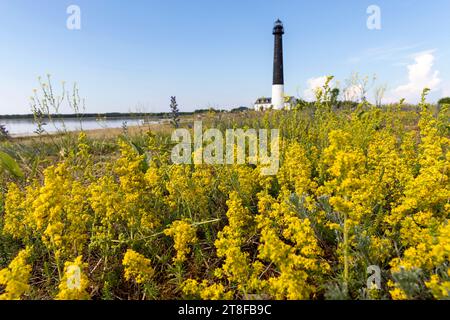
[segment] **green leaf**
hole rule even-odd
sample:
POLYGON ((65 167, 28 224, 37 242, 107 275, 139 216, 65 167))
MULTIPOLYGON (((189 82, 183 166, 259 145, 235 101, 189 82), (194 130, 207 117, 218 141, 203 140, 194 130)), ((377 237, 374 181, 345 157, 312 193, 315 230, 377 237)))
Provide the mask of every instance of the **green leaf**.
POLYGON ((17 163, 11 156, 4 152, 0 151, 0 169, 6 170, 7 171, 11 174, 17 177, 22 178, 24 175, 21 169, 17 163))

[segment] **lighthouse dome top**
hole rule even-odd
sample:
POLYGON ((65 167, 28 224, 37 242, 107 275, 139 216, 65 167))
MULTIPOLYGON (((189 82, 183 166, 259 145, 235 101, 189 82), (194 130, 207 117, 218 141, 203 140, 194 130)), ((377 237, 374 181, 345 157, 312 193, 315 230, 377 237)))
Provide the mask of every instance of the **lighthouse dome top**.
POLYGON ((283 24, 281 20, 277 19, 274 24, 273 33, 274 34, 284 34, 284 29, 283 24))

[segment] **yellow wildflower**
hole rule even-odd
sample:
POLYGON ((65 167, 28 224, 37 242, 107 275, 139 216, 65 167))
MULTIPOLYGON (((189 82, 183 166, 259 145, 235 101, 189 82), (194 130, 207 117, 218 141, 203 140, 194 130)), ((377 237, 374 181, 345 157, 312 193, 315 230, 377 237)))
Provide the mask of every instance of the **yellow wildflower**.
POLYGON ((20 300, 23 296, 29 292, 30 288, 29 281, 32 269, 31 265, 28 264, 27 261, 30 257, 32 251, 32 247, 27 247, 19 252, 17 256, 13 259, 7 268, 0 270, 0 284, 5 286, 4 292, 0 296, 0 300, 20 300))
POLYGON ((137 284, 141 284, 146 283, 151 280, 154 274, 154 269, 152 268, 150 259, 145 258, 144 256, 130 249, 128 249, 125 254, 122 263, 124 267, 124 273, 125 279, 129 281, 134 280, 137 284))
POLYGON ((175 263, 181 263, 185 261, 187 256, 191 250, 189 245, 197 242, 196 231, 195 227, 187 220, 179 220, 173 222, 170 227, 164 230, 164 235, 171 236, 174 240, 174 247, 176 251, 176 257, 173 259, 175 263))
POLYGON ((56 300, 86 300, 90 299, 90 294, 86 291, 88 287, 89 283, 88 279, 84 271, 87 269, 87 263, 82 263, 82 256, 78 256, 74 261, 69 261, 65 262, 64 270, 64 274, 58 287, 59 291, 56 297, 56 300))

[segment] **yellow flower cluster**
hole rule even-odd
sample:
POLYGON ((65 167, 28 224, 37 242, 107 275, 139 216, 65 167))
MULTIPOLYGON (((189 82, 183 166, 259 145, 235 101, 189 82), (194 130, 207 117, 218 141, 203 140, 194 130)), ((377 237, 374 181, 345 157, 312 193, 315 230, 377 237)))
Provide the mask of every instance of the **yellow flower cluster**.
POLYGON ((197 242, 196 232, 196 228, 187 220, 177 220, 172 223, 168 228, 164 230, 165 235, 172 237, 174 240, 174 247, 176 251, 176 257, 172 258, 175 263, 182 263, 187 260, 187 256, 192 249, 188 246, 197 242))
POLYGON ((69 261, 65 262, 64 270, 64 274, 60 282, 59 287, 59 291, 56 297, 57 300, 89 300, 91 295, 86 291, 89 285, 89 281, 84 271, 87 269, 87 264, 82 262, 82 256, 78 256, 74 261, 69 261))
POLYGON ((248 209, 244 207, 238 193, 234 191, 230 193, 230 197, 227 202, 228 210, 226 214, 228 221, 228 225, 223 228, 218 234, 215 244, 217 252, 217 256, 224 259, 223 265, 215 271, 215 275, 220 278, 225 277, 229 282, 238 285, 238 290, 244 292, 253 286, 251 282, 255 280, 257 275, 253 269, 249 258, 249 254, 241 249, 249 239, 254 231, 251 225, 253 219, 251 214, 248 209))
POLYGON ((408 296, 402 288, 398 284, 391 280, 389 280, 388 283, 389 291, 390 295, 393 300, 407 300, 408 298, 408 296))
POLYGON ((263 287, 267 287, 270 294, 277 299, 309 299, 314 294, 319 283, 317 275, 326 274, 331 268, 321 257, 322 253, 309 220, 298 217, 284 198, 277 201, 266 194, 260 194, 259 213, 257 220, 261 235, 258 258, 268 262, 276 268, 278 275, 270 277, 264 281, 263 287))
POLYGON ((0 284, 5 286, 4 292, 0 296, 0 300, 19 300, 25 295, 29 292, 30 288, 29 281, 31 274, 32 268, 28 261, 30 258, 32 251, 32 247, 27 247, 19 252, 17 256, 12 260, 8 267, 0 271, 0 284))
POLYGON ((200 283, 192 279, 188 279, 183 284, 183 292, 187 295, 191 295, 195 297, 199 297, 204 300, 229 300, 233 298, 233 293, 230 291, 226 291, 225 287, 221 284, 215 283, 211 284, 206 280, 204 280, 200 283))
POLYGON ((450 295, 450 269, 449 269, 446 274, 447 280, 443 280, 437 275, 432 275, 429 281, 427 283, 426 281, 426 286, 430 289, 435 299, 447 299, 450 295))
POLYGON ((121 156, 105 175, 88 185, 88 200, 95 216, 91 245, 99 248, 107 255, 118 254, 113 250, 116 246, 112 244, 110 240, 132 241, 137 234, 152 233, 160 223, 158 216, 160 209, 156 196, 162 192, 158 189, 160 182, 158 169, 153 167, 146 170, 146 164, 144 155, 140 155, 134 147, 120 138, 118 143, 120 148, 121 156))
POLYGON ((70 171, 70 167, 65 161, 55 166, 48 167, 44 172, 44 182, 42 186, 35 185, 36 189, 28 186, 26 194, 21 193, 17 186, 11 185, 6 198, 5 225, 5 232, 17 238, 21 238, 26 241, 31 241, 31 237, 40 237, 49 250, 53 251, 57 258, 71 254, 75 255, 80 252, 88 239, 87 231, 91 220, 88 210, 84 188, 80 182, 75 180, 70 171), (17 224, 20 219, 21 223, 17 224))
POLYGON ((296 141, 290 143, 286 147, 283 164, 277 175, 278 181, 282 187, 290 191, 296 192, 300 196, 313 193, 316 187, 316 183, 311 180, 312 172, 312 165, 306 154, 304 148, 296 141))
POLYGON ((27 223, 24 223, 27 216, 27 206, 25 202, 26 198, 25 193, 23 193, 15 183, 10 183, 8 187, 8 192, 7 196, 5 200, 5 211, 8 213, 4 215, 4 224, 3 228, 4 232, 12 236, 17 239, 24 239, 28 237, 27 223))
POLYGON ((214 190, 213 183, 214 168, 208 166, 200 165, 194 167, 182 165, 174 165, 169 170, 168 174, 169 176, 165 185, 168 194, 164 202, 174 211, 182 211, 184 216, 186 216, 193 220, 199 220, 208 218, 210 213, 208 208, 209 204, 209 193, 214 190))
POLYGON ((151 195, 152 195, 150 186, 146 184, 147 180, 145 174, 146 172, 144 168, 145 164, 145 159, 144 155, 139 155, 137 151, 128 143, 119 139, 119 145, 121 152, 121 156, 117 161, 115 168, 115 172, 119 177, 120 182, 118 187, 120 200, 120 205, 116 207, 119 216, 128 223, 128 228, 132 231, 138 229, 142 226, 144 229, 151 230, 155 228, 159 223, 151 208, 152 200, 151 195))
MULTIPOLYGON (((404 193, 398 205, 393 208, 391 215, 387 217, 386 221, 399 231, 400 240, 405 249, 402 256, 393 258, 390 263, 393 272, 398 272, 402 269, 409 270, 419 269, 430 274, 430 278, 426 283, 436 298, 448 297, 448 280, 442 278, 442 273, 435 272, 444 266, 448 267, 448 262, 450 258, 450 226, 449 222, 450 210, 449 200, 450 196, 450 158, 448 152, 450 145, 450 139, 439 134, 436 122, 426 104, 423 104, 419 125, 421 138, 418 155, 419 173, 415 176, 411 176, 406 183, 404 193)), ((396 292, 391 291, 391 296, 395 296, 396 292)))
POLYGON ((133 280, 138 284, 143 284, 149 282, 152 278, 154 274, 154 269, 152 268, 150 259, 145 258, 144 256, 130 249, 128 249, 125 254, 122 263, 124 267, 124 275, 125 279, 129 281, 133 280))

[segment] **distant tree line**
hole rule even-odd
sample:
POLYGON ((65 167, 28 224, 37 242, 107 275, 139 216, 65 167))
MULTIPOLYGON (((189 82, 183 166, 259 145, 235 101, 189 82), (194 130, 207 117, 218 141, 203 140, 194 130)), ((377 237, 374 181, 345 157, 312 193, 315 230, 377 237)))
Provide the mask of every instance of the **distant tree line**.
POLYGON ((450 104, 450 97, 445 97, 443 98, 438 101, 438 105, 441 106, 444 104, 450 104))

